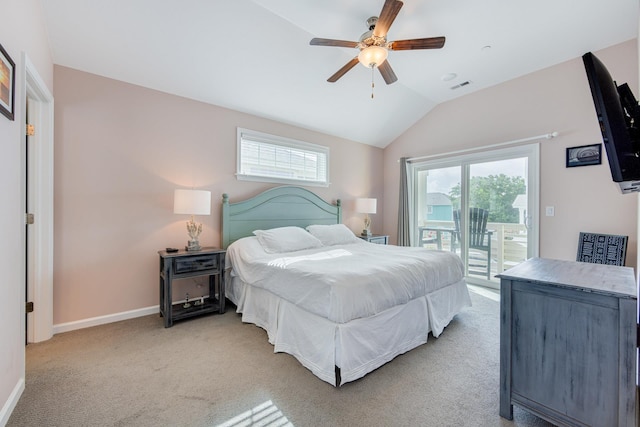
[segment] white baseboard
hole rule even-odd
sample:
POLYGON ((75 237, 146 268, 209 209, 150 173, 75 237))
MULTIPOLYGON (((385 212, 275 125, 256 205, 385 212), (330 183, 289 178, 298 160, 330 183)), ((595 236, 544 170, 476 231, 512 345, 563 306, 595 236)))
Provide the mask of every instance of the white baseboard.
POLYGON ((8 423, 9 419, 19 400, 25 388, 25 381, 24 377, 20 378, 14 389, 5 403, 0 412, 0 426, 4 426, 8 423))
POLYGON ((124 312, 101 316, 70 322, 53 325, 53 333, 56 334, 84 328, 106 324, 115 322, 159 313, 159 305, 143 308, 124 312))

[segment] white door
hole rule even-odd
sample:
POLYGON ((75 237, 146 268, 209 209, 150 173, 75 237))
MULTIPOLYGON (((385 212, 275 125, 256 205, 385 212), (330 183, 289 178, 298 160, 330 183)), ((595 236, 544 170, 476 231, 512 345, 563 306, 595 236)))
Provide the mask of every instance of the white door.
POLYGON ((53 97, 27 56, 23 52, 23 58, 26 88, 25 107, 24 116, 20 119, 35 125, 35 134, 25 141, 23 170, 25 205, 35 216, 35 223, 30 225, 24 241, 27 299, 34 302, 34 312, 27 315, 27 342, 39 342, 49 339, 53 334, 53 157, 53 97))

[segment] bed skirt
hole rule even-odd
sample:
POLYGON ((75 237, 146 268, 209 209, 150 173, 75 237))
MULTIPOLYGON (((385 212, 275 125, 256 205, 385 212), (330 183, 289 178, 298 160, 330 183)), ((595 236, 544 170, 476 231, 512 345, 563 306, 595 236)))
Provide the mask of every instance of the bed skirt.
POLYGON ((242 314, 242 321, 254 324, 266 330, 269 341, 274 347, 274 352, 285 352, 294 356, 303 365, 319 378, 335 386, 358 379, 400 355, 426 342, 430 331, 436 338, 460 310, 471 305, 469 293, 464 280, 437 290, 423 297, 414 299, 405 304, 390 308, 371 317, 355 319, 346 323, 336 323, 304 310, 266 290, 242 283, 238 277, 228 277, 226 297, 237 306, 237 312, 242 314), (340 368, 340 384, 336 384, 335 367, 340 368))

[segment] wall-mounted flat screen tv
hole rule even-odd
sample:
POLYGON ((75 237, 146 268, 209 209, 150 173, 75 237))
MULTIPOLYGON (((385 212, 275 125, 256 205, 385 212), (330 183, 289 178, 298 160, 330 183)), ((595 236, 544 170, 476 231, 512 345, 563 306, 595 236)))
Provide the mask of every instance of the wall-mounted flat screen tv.
POLYGON ((582 56, 589 83, 594 104, 613 180, 618 183, 622 193, 640 192, 640 132, 638 128, 640 124, 640 109, 636 100, 627 84, 617 85, 604 65, 596 56, 589 52, 582 56))

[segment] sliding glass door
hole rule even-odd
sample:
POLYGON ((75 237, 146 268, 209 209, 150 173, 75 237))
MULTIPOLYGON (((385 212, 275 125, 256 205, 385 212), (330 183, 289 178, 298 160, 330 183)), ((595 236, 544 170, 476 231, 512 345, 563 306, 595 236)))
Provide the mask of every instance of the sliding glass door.
POLYGON ((538 145, 523 146, 411 163, 409 173, 413 195, 412 223, 413 245, 456 252, 463 259, 468 282, 497 288, 499 280, 494 276, 538 253, 538 145))

